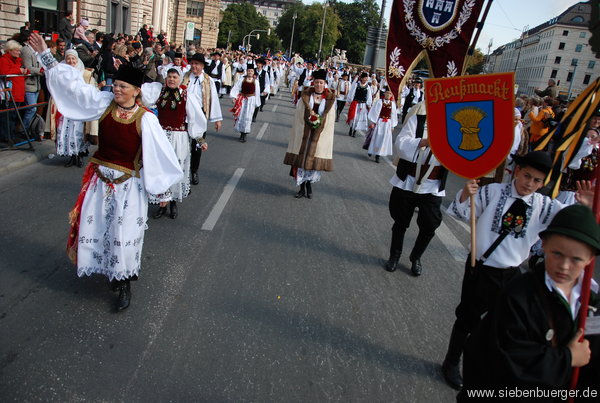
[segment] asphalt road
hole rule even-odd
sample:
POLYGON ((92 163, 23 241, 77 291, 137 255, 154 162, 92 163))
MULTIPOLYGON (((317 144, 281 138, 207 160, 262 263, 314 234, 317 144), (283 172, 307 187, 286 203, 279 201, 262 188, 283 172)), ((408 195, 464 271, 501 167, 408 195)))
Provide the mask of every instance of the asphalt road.
MULTIPOLYGON (((466 227, 447 217, 423 259, 424 273, 418 279, 410 275, 408 256, 416 235, 415 227, 408 230, 402 268, 391 274, 382 269, 388 254, 392 223, 387 207, 393 168, 385 159, 378 165, 361 148, 363 138, 348 138, 346 123, 338 122, 334 146, 334 171, 323 175, 322 181, 313 186, 314 199, 294 199, 295 189, 283 160, 294 112, 287 91, 268 101, 245 145, 233 130, 229 99, 221 99, 225 119, 221 133, 208 132, 209 149, 201 158, 200 185, 193 187, 192 195, 181 204, 179 218, 148 219, 140 280, 132 284, 132 306, 122 313, 113 313, 115 296, 102 276, 79 278, 66 256, 67 215, 79 191, 82 169, 62 167, 62 159, 47 160, 0 178, 2 214, 0 253, 0 401, 254 402, 452 402, 456 393, 445 385, 439 372, 458 300, 468 234, 466 227)), ((453 176, 449 181, 445 207, 463 182, 453 176)))

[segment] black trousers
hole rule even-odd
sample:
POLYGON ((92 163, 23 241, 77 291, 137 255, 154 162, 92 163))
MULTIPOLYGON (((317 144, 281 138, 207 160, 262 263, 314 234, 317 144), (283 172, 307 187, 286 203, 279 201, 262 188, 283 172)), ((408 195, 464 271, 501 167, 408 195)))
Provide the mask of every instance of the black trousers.
MULTIPOLYGON (((202 151, 200 147, 200 143, 195 139, 192 139, 191 144, 191 156, 190 169, 192 174, 197 173, 199 166, 202 153, 202 151)), ((206 133, 204 133, 203 138, 206 138, 206 133)))
POLYGON ((262 110, 262 109, 266 102, 267 95, 262 95, 260 96, 261 102, 260 106, 255 108, 253 115, 253 120, 255 120, 260 109, 261 112, 262 110))
POLYGON ((417 219, 417 224, 419 228, 419 232, 410 256, 411 261, 420 259, 435 234, 435 230, 439 227, 442 221, 441 205, 442 197, 431 195, 433 194, 419 194, 393 187, 390 197, 389 204, 389 208, 390 214, 394 221, 392 229, 392 241, 390 249, 390 254, 398 253, 402 252, 405 233, 410 224, 415 208, 419 208, 417 219))
POLYGON ((347 101, 343 101, 337 100, 337 105, 336 118, 339 119, 339 117, 341 114, 345 106, 346 102, 347 101))
POLYGON ((471 268, 470 258, 470 254, 465 264, 465 270, 461 292, 461 300, 455 311, 456 319, 454 326, 465 334, 472 333, 479 323, 482 315, 492 307, 501 289, 514 278, 521 274, 518 267, 502 268, 496 268, 484 265, 478 262, 475 268, 471 268))

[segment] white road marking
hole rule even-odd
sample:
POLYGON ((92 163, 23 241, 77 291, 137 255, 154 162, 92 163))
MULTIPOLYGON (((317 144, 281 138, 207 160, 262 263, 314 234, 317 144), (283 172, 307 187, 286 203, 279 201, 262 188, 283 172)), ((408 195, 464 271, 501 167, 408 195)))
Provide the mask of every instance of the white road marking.
POLYGON ((244 168, 237 168, 233 175, 230 179, 225 186, 223 191, 201 228, 203 230, 212 231, 230 198, 238 183, 245 170, 244 168))
POLYGON ((436 234, 441 241, 449 252, 457 262, 463 262, 466 260, 468 253, 466 249, 447 226, 443 221, 440 226, 436 231, 436 234))
POLYGON ((272 109, 272 112, 275 112, 277 110, 278 104, 275 104, 272 109))
POLYGON ((268 122, 264 122, 256 138, 259 142, 261 140, 269 124, 268 122))

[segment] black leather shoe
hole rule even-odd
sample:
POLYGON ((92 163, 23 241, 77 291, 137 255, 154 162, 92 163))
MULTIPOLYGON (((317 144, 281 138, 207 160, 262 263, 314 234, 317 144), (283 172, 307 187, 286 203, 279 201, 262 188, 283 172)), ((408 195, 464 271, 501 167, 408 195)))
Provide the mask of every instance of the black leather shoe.
POLYGON ((130 304, 131 297, 130 284, 129 280, 124 280, 119 283, 119 295, 117 301, 116 307, 117 311, 121 311, 127 308, 130 304))
POLYGON ((300 190, 296 193, 294 197, 297 198, 301 198, 306 196, 306 187, 305 183, 302 183, 300 187, 300 190))
POLYGON ((422 272, 422 266, 420 260, 421 259, 416 259, 412 261, 411 270, 412 274, 415 276, 420 276, 422 272))
POLYGON ((442 365, 442 373, 445 380, 448 385, 454 389, 460 391, 463 385, 463 381, 462 377, 460 373, 459 366, 458 364, 454 365, 446 361, 442 365))
POLYGON ((247 142, 246 141, 246 133, 242 133, 241 132, 240 139, 239 141, 243 143, 247 142))
POLYGON ((380 162, 380 157, 381 156, 377 155, 375 157, 375 162, 378 163, 380 162))
POLYGON ((192 173, 192 185, 198 185, 199 183, 199 179, 198 174, 199 173, 196 172, 192 173))
POLYGON ((171 201, 170 204, 170 218, 173 219, 177 218, 178 214, 178 209, 176 201, 171 201))
POLYGON ((154 215, 153 218, 157 219, 162 217, 167 212, 167 208, 166 206, 164 207, 159 207, 159 208, 154 215))
POLYGON ((72 155, 69 160, 64 165, 64 167, 69 167, 73 166, 76 162, 76 156, 72 155))
POLYGON ((394 272, 397 268, 399 262, 400 256, 400 254, 391 254, 389 258, 385 265, 385 269, 389 272, 394 272))

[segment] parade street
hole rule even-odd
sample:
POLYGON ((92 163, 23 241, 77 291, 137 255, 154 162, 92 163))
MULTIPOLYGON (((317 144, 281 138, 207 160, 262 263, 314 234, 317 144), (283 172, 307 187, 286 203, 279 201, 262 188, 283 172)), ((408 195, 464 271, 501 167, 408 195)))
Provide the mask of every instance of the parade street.
MULTIPOLYGON (((207 137, 209 148, 201 158, 199 184, 179 207, 179 218, 148 218, 140 280, 132 283, 132 305, 124 312, 114 313, 114 297, 104 276, 78 278, 65 253, 69 212, 78 195, 83 169, 63 167, 64 158, 46 160, 0 178, 0 203, 4 206, 0 263, 0 397, 1 401, 254 402, 453 402, 456 392, 445 384, 440 372, 459 297, 464 262, 469 244, 468 226, 447 216, 423 257, 423 275, 412 277, 408 255, 416 235, 416 225, 408 229, 401 268, 392 274, 382 268, 389 255, 392 220, 389 215, 390 177, 395 173, 390 158, 376 164, 362 148, 363 136, 350 137, 343 118, 337 123, 334 144, 334 172, 325 172, 321 181, 313 185, 313 199, 294 198, 296 188, 283 162, 294 111, 286 89, 267 102, 245 144, 240 143, 231 118, 229 97, 221 99, 224 118, 222 130, 217 134, 211 124, 207 137)), ((448 182, 444 211, 464 181, 453 175, 448 182)), ((150 205, 150 217, 158 206, 150 205)))

